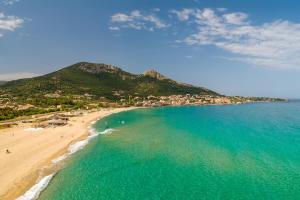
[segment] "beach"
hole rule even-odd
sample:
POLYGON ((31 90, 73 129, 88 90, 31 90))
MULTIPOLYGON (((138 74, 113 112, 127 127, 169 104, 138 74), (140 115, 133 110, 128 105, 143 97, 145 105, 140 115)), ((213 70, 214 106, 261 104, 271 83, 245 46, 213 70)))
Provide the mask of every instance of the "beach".
POLYGON ((66 126, 42 128, 32 128, 32 124, 21 124, 16 127, 0 130, 0 199, 14 199, 23 194, 36 183, 38 179, 51 173, 57 169, 53 169, 53 161, 68 152, 68 147, 73 144, 88 137, 90 124, 94 121, 111 114, 133 109, 134 108, 116 108, 114 109, 104 109, 100 111, 87 112, 80 116, 71 117, 66 126))
POLYGON ((57 173, 45 190, 39 195, 39 200, 64 200, 68 199, 99 200, 109 200, 148 199, 154 200, 169 199, 186 199, 190 200, 209 199, 245 199, 249 200, 272 199, 281 199, 290 200, 299 199, 300 193, 300 159, 299 155, 300 127, 300 102, 291 102, 287 103, 265 103, 219 106, 197 106, 161 107, 150 109, 140 109, 109 116, 104 120, 100 120, 93 126, 98 133, 108 130, 107 126, 112 129, 111 134, 104 134, 93 140, 88 145, 65 162, 63 169, 57 173))

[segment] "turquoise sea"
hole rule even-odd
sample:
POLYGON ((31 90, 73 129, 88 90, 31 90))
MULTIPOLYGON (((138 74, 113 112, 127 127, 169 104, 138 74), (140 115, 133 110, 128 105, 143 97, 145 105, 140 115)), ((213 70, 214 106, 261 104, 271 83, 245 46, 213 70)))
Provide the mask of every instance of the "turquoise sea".
POLYGON ((92 140, 87 147, 72 156, 66 161, 63 169, 57 173, 47 188, 40 196, 39 200, 130 200, 156 200, 160 199, 169 200, 177 199, 181 200, 200 199, 300 199, 300 102, 292 101, 288 103, 265 103, 219 106, 202 106, 168 107, 135 110, 112 115, 99 121, 95 125, 98 132, 109 128, 115 130, 110 134, 100 135, 92 140))

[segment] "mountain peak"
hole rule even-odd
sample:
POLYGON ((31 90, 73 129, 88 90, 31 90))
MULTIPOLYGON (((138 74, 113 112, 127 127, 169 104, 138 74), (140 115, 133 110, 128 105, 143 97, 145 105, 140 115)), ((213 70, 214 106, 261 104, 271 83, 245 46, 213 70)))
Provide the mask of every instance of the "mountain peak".
POLYGON ((7 82, 6 84, 0 86, 0 93, 2 91, 8 94, 22 96, 29 99, 33 96, 44 96, 50 94, 63 93, 66 95, 78 95, 87 94, 94 95, 95 98, 104 97, 112 101, 125 97, 129 95, 133 95, 141 97, 145 97, 150 95, 157 96, 182 95, 189 94, 208 95, 218 95, 216 92, 203 88, 185 84, 179 83, 166 77, 154 70, 148 70, 142 75, 133 74, 125 71, 113 65, 105 64, 98 64, 86 62, 80 62, 54 72, 38 77, 7 82))
POLYGON ((78 68, 82 70, 83 71, 94 74, 97 74, 105 72, 113 73, 121 71, 122 70, 118 67, 113 65, 105 64, 100 64, 85 62, 81 62, 77 64, 78 68))
POLYGON ((144 72, 144 76, 148 76, 159 80, 169 79, 168 78, 158 72, 153 69, 149 69, 151 70, 148 70, 144 72))

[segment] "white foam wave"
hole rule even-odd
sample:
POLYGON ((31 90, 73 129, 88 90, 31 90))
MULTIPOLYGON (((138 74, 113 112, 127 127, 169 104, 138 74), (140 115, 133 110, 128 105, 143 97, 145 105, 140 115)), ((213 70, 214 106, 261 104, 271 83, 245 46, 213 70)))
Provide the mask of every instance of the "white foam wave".
POLYGON ((52 160, 52 163, 55 164, 56 164, 66 159, 68 156, 69 155, 65 154, 61 156, 60 156, 57 158, 52 160))
POLYGON ((73 154, 80 150, 88 144, 88 139, 80 141, 79 141, 69 146, 68 151, 69 155, 73 154))
POLYGON ((111 134, 116 129, 107 129, 101 132, 97 132, 95 128, 93 127, 91 127, 89 133, 90 131, 90 135, 84 140, 79 141, 69 146, 68 151, 68 153, 61 156, 57 158, 52 160, 52 163, 55 164, 56 164, 64 160, 70 155, 71 155, 84 148, 89 142, 91 140, 101 134, 102 135, 107 134, 111 134))
POLYGON ((90 135, 88 136, 91 136, 97 134, 97 132, 95 128, 91 126, 89 129, 89 130, 90 135))
POLYGON ((104 134, 102 135, 106 134, 110 134, 116 130, 114 129, 108 128, 110 129, 105 129, 105 130, 99 133, 100 134, 104 134))
POLYGON ((90 134, 87 138, 87 139, 79 141, 74 144, 70 145, 69 150, 68 148, 69 152, 69 156, 70 155, 80 150, 86 146, 89 142, 91 140, 96 137, 100 134, 102 135, 106 134, 110 134, 114 131, 116 130, 114 129, 107 129, 101 132, 97 132, 95 128, 90 128, 90 134))
POLYGON ((41 179, 37 184, 32 187, 23 195, 17 198, 16 200, 34 200, 38 198, 40 194, 47 186, 53 177, 55 175, 53 174, 46 176, 41 179))
MULTIPOLYGON (((91 126, 97 122, 92 122, 92 124, 90 127, 90 135, 84 140, 79 141, 69 146, 68 151, 69 152, 57 158, 52 160, 52 164, 57 164, 62 161, 69 157, 71 155, 84 148, 89 142, 91 140, 101 134, 102 135, 107 134, 111 134, 116 129, 107 129, 101 132, 97 132, 95 128, 91 126)), ((45 189, 54 175, 55 174, 51 174, 51 175, 46 176, 43 178, 23 195, 17 198, 16 200, 32 200, 37 199, 41 192, 41 191, 45 189)))

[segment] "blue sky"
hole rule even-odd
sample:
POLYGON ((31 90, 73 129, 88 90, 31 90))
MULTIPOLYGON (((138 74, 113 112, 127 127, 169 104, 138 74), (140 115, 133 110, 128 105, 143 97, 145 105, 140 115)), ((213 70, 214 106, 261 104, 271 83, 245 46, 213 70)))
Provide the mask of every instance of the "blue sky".
POLYGON ((198 0, 175 0, 171 1, 151 0, 100 0, 0 0, 0 79, 10 79, 48 73, 80 61, 114 64, 130 72, 141 73, 146 70, 152 68, 176 80, 206 87, 228 95, 261 96, 272 96, 296 98, 300 96, 300 18, 299 14, 300 6, 299 1, 243 0, 236 1, 198 0))

